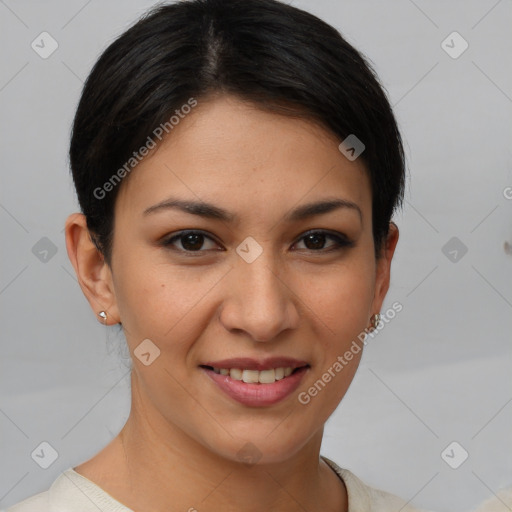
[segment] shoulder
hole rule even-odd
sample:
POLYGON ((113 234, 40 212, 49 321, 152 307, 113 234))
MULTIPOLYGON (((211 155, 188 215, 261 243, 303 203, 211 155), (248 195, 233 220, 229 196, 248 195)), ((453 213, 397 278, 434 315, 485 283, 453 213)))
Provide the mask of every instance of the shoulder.
POLYGON ((1 512, 51 512, 55 511, 64 512, 97 512, 101 510, 105 512, 132 512, 125 507, 88 479, 76 472, 72 468, 68 468, 59 475, 48 490, 30 497, 1 512))
POLYGON ((349 512, 353 512, 363 510, 369 512, 395 512, 399 510, 402 512, 428 512, 414 507, 403 499, 382 490, 371 487, 366 484, 350 471, 339 467, 336 463, 323 456, 322 457, 344 482, 347 489, 349 509, 349 512))
POLYGON ((38 494, 32 496, 16 504, 5 510, 0 511, 1 512, 45 512, 50 511, 49 497, 49 491, 45 491, 38 494))

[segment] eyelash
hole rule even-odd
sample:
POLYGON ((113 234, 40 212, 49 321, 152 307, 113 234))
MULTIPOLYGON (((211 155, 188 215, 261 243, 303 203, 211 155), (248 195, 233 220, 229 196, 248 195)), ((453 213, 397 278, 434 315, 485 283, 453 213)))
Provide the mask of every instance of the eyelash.
MULTIPOLYGON (((310 235, 326 235, 326 238, 330 238, 335 240, 335 245, 326 249, 304 249, 314 253, 329 253, 333 251, 337 251, 354 246, 354 242, 350 240, 341 234, 335 234, 329 231, 323 230, 308 230, 297 240, 300 241, 310 235)), ((197 234, 202 236, 215 242, 213 238, 207 235, 204 231, 198 230, 185 230, 163 241, 163 246, 172 250, 184 253, 188 256, 197 256, 209 250, 200 249, 195 251, 183 249, 179 249, 171 246, 174 242, 191 234, 197 234)))

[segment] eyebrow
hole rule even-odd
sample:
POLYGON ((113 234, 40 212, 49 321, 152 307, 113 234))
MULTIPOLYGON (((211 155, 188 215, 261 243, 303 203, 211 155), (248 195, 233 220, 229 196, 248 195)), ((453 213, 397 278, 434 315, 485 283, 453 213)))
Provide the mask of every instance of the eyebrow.
MULTIPOLYGON (((207 218, 215 219, 230 222, 238 220, 238 216, 210 203, 199 201, 182 200, 173 198, 169 198, 144 210, 143 215, 146 216, 154 213, 171 209, 177 209, 187 213, 207 218)), ((338 198, 329 198, 327 199, 302 205, 293 210, 285 215, 284 220, 288 222, 303 220, 317 215, 324 214, 340 209, 348 209, 356 211, 359 215, 361 222, 364 218, 360 207, 355 203, 349 200, 338 198)))

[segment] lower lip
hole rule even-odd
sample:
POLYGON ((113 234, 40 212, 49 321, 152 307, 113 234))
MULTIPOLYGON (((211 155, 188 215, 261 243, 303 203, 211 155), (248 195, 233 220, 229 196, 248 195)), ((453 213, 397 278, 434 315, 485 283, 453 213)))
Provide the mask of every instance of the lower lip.
POLYGON ((287 377, 270 384, 247 383, 233 379, 229 376, 215 373, 214 371, 206 368, 201 368, 216 385, 224 392, 233 399, 240 403, 249 406, 257 407, 273 405, 283 400, 295 391, 299 385, 309 367, 303 367, 298 370, 287 377))

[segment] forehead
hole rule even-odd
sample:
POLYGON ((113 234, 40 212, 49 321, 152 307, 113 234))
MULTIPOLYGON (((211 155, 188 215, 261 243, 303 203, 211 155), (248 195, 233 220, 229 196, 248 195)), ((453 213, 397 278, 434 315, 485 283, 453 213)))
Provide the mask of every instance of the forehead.
POLYGON ((116 206, 116 213, 128 207, 131 212, 139 212, 171 195, 213 203, 249 213, 263 215, 271 209, 288 209, 299 202, 312 200, 327 195, 336 195, 357 203, 363 211, 371 206, 371 193, 369 180, 362 160, 349 161, 338 149, 339 141, 335 135, 309 120, 284 116, 262 110, 253 105, 231 97, 222 97, 199 103, 191 113, 183 117, 153 153, 144 158, 136 167, 121 188, 116 206))

